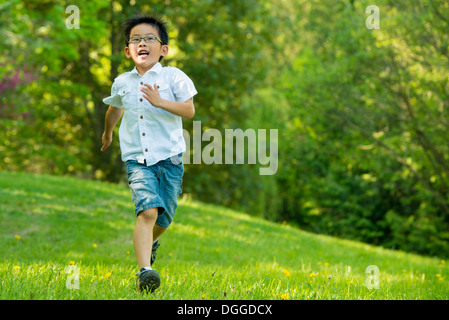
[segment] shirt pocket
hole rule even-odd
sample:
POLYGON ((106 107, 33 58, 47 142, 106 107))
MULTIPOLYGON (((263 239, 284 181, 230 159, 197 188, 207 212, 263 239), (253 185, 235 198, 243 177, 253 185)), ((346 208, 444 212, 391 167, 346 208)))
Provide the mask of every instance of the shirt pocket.
POLYGON ((112 92, 113 91, 110 96, 104 99, 103 100, 104 103, 110 105, 114 107, 121 108, 123 107, 123 98, 127 91, 125 87, 123 88, 116 89, 114 87, 116 84, 115 82, 113 86, 112 92))
POLYGON ((162 99, 173 101, 173 95, 169 84, 167 83, 158 83, 157 86, 159 93, 162 99))
POLYGON ((134 104, 135 104, 136 98, 135 93, 128 87, 123 87, 118 91, 118 95, 121 97, 123 106, 125 107, 129 107, 134 104))

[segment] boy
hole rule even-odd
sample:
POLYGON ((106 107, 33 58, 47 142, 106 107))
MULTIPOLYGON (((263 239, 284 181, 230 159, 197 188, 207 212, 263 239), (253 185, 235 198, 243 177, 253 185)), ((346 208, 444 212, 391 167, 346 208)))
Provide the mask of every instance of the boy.
POLYGON ((129 185, 137 216, 133 239, 135 252, 140 271, 137 275, 137 287, 139 291, 153 291, 160 286, 160 275, 151 267, 156 257, 156 250, 159 246, 158 239, 166 230, 172 221, 177 205, 177 197, 181 193, 183 171, 182 154, 186 149, 185 139, 173 139, 172 133, 182 132, 182 117, 192 119, 195 113, 193 97, 197 92, 191 79, 177 67, 162 67, 160 62, 168 53, 168 33, 162 19, 140 15, 128 18, 123 24, 126 44, 125 51, 127 59, 132 58, 135 64, 134 69, 119 76, 115 79, 111 89, 111 96, 102 101, 109 105, 105 118, 105 129, 102 136, 102 152, 112 143, 113 129, 123 115, 119 131, 119 137, 122 159, 126 165, 129 185))

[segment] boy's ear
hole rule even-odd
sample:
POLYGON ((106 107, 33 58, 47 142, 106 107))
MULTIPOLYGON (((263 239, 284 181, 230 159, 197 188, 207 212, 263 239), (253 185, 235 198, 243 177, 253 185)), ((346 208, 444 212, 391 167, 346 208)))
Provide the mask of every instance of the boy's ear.
POLYGON ((168 55, 168 51, 169 49, 168 45, 163 45, 161 49, 161 56, 165 56, 164 57, 168 55))
POLYGON ((125 54, 127 58, 130 58, 131 56, 130 52, 129 47, 125 47, 124 52, 125 50, 125 54))

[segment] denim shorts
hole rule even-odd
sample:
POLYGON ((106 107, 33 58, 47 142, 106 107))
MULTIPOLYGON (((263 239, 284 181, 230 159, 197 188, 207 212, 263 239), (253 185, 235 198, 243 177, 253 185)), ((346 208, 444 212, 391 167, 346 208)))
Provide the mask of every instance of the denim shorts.
POLYGON ((163 228, 168 228, 172 221, 178 205, 177 199, 182 190, 182 180, 184 168, 182 160, 182 153, 174 158, 170 158, 160 161, 154 165, 148 166, 144 163, 140 163, 134 160, 129 160, 125 162, 128 175, 128 183, 135 207, 135 214, 137 215, 142 211, 152 208, 158 208, 158 217, 156 221, 157 225, 163 228))

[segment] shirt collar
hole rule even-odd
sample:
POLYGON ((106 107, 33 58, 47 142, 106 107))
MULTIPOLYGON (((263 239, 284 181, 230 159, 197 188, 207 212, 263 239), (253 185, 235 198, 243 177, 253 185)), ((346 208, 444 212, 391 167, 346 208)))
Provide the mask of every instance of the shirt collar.
MULTIPOLYGON (((152 68, 145 73, 146 74, 152 72, 159 74, 162 69, 162 66, 158 61, 152 68)), ((140 75, 138 72, 136 67, 134 67, 134 69, 130 72, 135 74, 140 75)))

